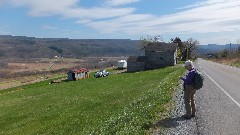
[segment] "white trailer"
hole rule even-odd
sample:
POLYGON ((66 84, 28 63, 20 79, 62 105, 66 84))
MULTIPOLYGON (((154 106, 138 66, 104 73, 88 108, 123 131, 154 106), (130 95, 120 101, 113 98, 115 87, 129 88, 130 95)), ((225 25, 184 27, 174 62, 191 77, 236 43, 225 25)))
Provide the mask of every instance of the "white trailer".
POLYGON ((127 67, 127 61, 125 60, 121 60, 119 61, 118 62, 118 69, 126 69, 127 67))

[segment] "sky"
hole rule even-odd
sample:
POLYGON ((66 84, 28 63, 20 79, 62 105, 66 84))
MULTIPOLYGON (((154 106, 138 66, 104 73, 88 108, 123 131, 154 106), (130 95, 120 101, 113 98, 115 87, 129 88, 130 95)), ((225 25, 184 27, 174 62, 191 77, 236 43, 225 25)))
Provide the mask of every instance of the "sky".
POLYGON ((222 44, 237 43, 240 36, 240 0, 0 0, 0 35, 6 35, 25 36, 41 38, 60 38, 83 39, 129 39, 138 40, 142 37, 161 35, 164 42, 169 42, 171 38, 180 37, 183 41, 192 38, 197 40, 202 44, 222 44))

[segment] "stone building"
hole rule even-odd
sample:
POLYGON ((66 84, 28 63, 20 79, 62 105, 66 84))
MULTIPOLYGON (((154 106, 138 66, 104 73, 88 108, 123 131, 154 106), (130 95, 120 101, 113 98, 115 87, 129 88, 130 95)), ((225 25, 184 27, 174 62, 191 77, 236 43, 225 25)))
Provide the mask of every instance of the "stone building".
POLYGON ((145 69, 145 56, 130 56, 127 61, 128 65, 127 63, 127 71, 129 72, 133 72, 144 71, 145 69))
POLYGON ((176 64, 177 60, 177 44, 173 43, 168 43, 158 42, 160 43, 149 44, 145 49, 145 54, 146 58, 145 63, 145 69, 147 70, 156 69, 168 66, 174 66, 176 64))
POLYGON ((177 43, 170 43, 159 42, 155 43, 149 43, 145 49, 145 56, 130 56, 128 59, 128 66, 127 68, 128 72, 134 72, 148 70, 157 69, 168 66, 174 66, 177 62, 177 47, 178 47, 177 43))

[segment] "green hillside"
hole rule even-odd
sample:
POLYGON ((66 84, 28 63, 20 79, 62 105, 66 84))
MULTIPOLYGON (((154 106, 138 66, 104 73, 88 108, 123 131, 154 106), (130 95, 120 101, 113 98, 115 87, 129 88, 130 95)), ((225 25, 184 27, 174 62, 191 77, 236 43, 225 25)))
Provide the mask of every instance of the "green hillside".
POLYGON ((144 133, 149 129, 150 125, 160 119, 161 113, 163 114, 167 113, 166 105, 171 101, 173 89, 178 83, 178 76, 184 74, 184 69, 179 67, 169 67, 161 69, 143 72, 133 73, 111 74, 110 76, 102 78, 93 78, 93 75, 88 79, 77 81, 65 82, 58 84, 49 84, 49 81, 42 82, 16 88, 0 91, 0 134, 7 135, 45 134, 63 134, 67 135, 76 134, 88 134, 92 133, 97 134, 140 134, 144 133))

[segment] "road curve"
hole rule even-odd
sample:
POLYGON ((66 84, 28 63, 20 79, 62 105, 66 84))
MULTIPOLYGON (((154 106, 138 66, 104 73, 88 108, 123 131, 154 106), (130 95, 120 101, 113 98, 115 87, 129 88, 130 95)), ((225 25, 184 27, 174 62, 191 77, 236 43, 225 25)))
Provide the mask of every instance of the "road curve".
POLYGON ((197 108, 196 117, 198 134, 203 135, 208 135, 212 134, 217 135, 235 135, 240 134, 240 68, 237 68, 229 66, 216 63, 202 59, 198 59, 194 64, 196 68, 200 70, 203 74, 205 78, 203 88, 197 91, 195 99, 196 99, 196 106, 197 108))

